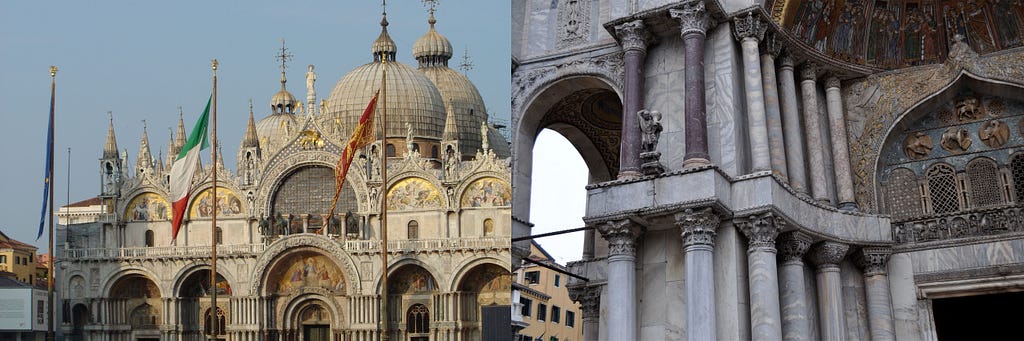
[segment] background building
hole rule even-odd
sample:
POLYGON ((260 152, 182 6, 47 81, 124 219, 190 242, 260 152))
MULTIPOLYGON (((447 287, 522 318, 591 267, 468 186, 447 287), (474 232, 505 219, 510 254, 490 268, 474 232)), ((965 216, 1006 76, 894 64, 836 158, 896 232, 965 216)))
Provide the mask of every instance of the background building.
POLYGON ((184 223, 175 241, 171 240, 171 208, 168 183, 171 164, 186 141, 185 117, 167 144, 168 157, 154 157, 145 130, 134 160, 119 147, 111 121, 99 167, 101 191, 97 197, 61 208, 60 217, 67 227, 58 232, 60 269, 58 289, 63 308, 62 332, 74 339, 202 339, 216 330, 225 339, 377 340, 382 296, 386 293, 391 340, 475 340, 494 332, 508 335, 510 303, 510 213, 511 197, 508 142, 488 120, 488 112, 475 86, 464 75, 448 67, 452 44, 435 29, 432 14, 425 32, 410 49, 420 64, 414 68, 394 60, 401 47, 389 36, 386 16, 381 21, 380 36, 355 50, 371 47, 366 62, 341 78, 325 100, 317 99, 315 67, 305 69, 306 97, 299 100, 287 90, 285 64, 291 55, 282 46, 280 91, 269 98, 269 113, 250 109, 248 122, 219 122, 220 129, 245 129, 234 172, 223 168, 223 154, 203 165, 193 182, 184 223), (329 215, 335 180, 334 168, 355 124, 381 84, 383 70, 387 69, 387 89, 377 106, 388 110, 385 140, 357 152, 334 215, 329 215), (382 230, 379 223, 381 196, 385 197, 388 213, 388 267, 381 266, 382 230), (217 277, 211 278, 210 254, 212 244, 218 244, 217 277), (388 271, 388 288, 381 288, 381 273, 388 271), (387 179, 379 171, 384 158, 388 160, 387 179), (213 202, 217 202, 217 227, 212 226, 213 202), (208 297, 214 291, 218 295, 216 311, 208 297), (213 175, 217 177, 216 197, 213 190, 213 175))
POLYGON ((0 230, 0 272, 8 272, 12 274, 14 279, 21 282, 32 285, 38 277, 37 271, 36 252, 37 248, 33 246, 10 238, 0 230))
POLYGON ((564 266, 557 264, 553 258, 538 244, 534 241, 531 245, 531 252, 529 259, 560 270, 561 272, 533 263, 525 263, 514 272, 515 283, 512 288, 519 292, 518 308, 522 323, 528 324, 519 333, 517 341, 534 341, 539 339, 546 341, 577 341, 582 339, 582 327, 580 319, 580 305, 571 299, 566 285, 568 280, 564 266))
MULTIPOLYGON (((1024 8, 1019 1, 697 0, 687 1, 513 0, 513 61, 514 236, 529 236, 530 177, 535 136, 544 127, 562 133, 580 152, 589 170, 586 222, 590 228, 581 261, 567 266, 590 281, 569 281, 580 303, 600 307, 583 316, 584 340, 876 340, 993 339, 1017 337, 1013 322, 997 311, 995 302, 1020 302, 1024 269, 1024 225, 1020 213, 1024 184, 1024 133, 1021 117, 1024 112, 1024 8)), ((529 243, 514 245, 516 259, 529 257, 529 243)))

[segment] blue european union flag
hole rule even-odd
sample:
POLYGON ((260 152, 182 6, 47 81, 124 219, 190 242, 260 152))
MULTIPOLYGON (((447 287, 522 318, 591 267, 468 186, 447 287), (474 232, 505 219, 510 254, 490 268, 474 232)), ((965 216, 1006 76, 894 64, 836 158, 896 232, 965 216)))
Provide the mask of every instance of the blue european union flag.
MULTIPOLYGON (((54 130, 54 89, 52 85, 51 90, 51 98, 47 137, 46 165, 44 171, 44 183, 43 198, 40 221, 36 241, 43 235, 43 228, 47 214, 47 210, 49 202, 49 193, 53 175, 53 163, 54 140, 53 136, 54 130)), ((55 74, 55 69, 51 67, 51 75, 55 74)))

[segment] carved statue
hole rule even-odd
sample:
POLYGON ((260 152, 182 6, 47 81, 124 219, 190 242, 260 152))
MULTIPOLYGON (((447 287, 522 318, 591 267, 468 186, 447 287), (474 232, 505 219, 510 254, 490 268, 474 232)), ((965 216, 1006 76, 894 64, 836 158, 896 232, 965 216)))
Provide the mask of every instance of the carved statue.
POLYGON ((407 129, 406 142, 407 151, 407 155, 412 155, 414 150, 413 133, 413 128, 412 123, 407 123, 406 125, 407 129))
POLYGON ((994 120, 983 123, 979 130, 979 137, 984 144, 992 148, 997 148, 1003 146, 1008 141, 1009 135, 1009 129, 1006 123, 999 120, 994 120))
POLYGON ((322 99, 320 103, 320 113, 323 114, 323 113, 327 113, 327 103, 325 99, 322 99))
POLYGON ((445 151, 444 167, 445 173, 445 178, 449 180, 456 178, 457 176, 458 157, 453 147, 449 145, 445 151))
POLYGON ((381 164, 380 153, 379 148, 375 145, 371 147, 369 163, 369 173, 372 173, 371 179, 381 179, 381 170, 379 166, 381 164))
POLYGON ((324 143, 318 131, 312 130, 307 130, 300 133, 299 143, 303 149, 319 149, 323 147, 324 143))
POLYGON ((930 136, 922 132, 916 132, 908 136, 904 142, 904 151, 907 157, 914 160, 926 157, 932 150, 934 146, 933 142, 930 136))
POLYGON ((965 128, 959 127, 949 127, 942 135, 941 141, 940 145, 946 150, 952 153, 960 153, 966 151, 971 146, 972 142, 969 133, 965 128))
POLYGON ((961 122, 974 120, 983 118, 985 114, 979 104, 980 104, 979 100, 975 97, 966 97, 957 102, 955 106, 956 108, 957 117, 961 122))
POLYGON ((488 135, 488 129, 487 122, 485 121, 481 123, 481 134, 482 150, 486 152, 489 148, 490 150, 488 135))
POLYGON ((259 221, 259 230, 261 235, 267 236, 269 231, 270 223, 268 219, 264 216, 259 221))
POLYGON ((663 128, 659 121, 662 117, 660 112, 652 110, 645 110, 647 109, 636 112, 639 118, 639 123, 641 131, 641 152, 652 152, 656 150, 659 138, 663 128))
POLYGON ((315 84, 317 76, 314 70, 314 65, 310 64, 312 65, 308 65, 308 70, 306 74, 306 84, 307 90, 311 93, 315 93, 315 84))

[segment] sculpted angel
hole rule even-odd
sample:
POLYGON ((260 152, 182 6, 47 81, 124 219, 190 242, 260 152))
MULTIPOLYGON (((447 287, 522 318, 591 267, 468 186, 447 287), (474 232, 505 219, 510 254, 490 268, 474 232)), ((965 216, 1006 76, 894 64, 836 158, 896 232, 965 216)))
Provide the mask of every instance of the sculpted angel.
POLYGON ((652 152, 656 149, 660 135, 663 129, 660 121, 662 117, 661 113, 657 111, 644 109, 637 112, 639 119, 639 123, 641 131, 641 152, 652 152))

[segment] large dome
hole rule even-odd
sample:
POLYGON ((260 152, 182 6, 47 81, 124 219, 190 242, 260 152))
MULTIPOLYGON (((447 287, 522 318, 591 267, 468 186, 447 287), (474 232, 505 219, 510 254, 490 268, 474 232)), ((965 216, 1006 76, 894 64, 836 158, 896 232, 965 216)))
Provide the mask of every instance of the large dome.
POLYGON ((441 95, 447 110, 453 110, 461 152, 466 155, 473 155, 481 146, 481 123, 487 120, 487 114, 484 102, 479 92, 473 83, 462 74, 446 66, 438 65, 439 66, 420 67, 420 71, 435 84, 441 95))
POLYGON ((424 57, 434 57, 443 58, 445 62, 453 56, 453 49, 451 44, 448 39, 436 31, 434 27, 436 22, 432 13, 429 20, 430 28, 427 33, 418 39, 413 46, 413 57, 419 60, 424 57))
POLYGON ((385 64, 380 62, 374 62, 363 65, 348 73, 335 86, 328 97, 327 115, 335 119, 340 119, 341 127, 341 136, 349 136, 375 92, 381 87, 381 75, 383 68, 387 67, 387 94, 381 98, 377 108, 387 105, 388 120, 387 133, 388 137, 404 137, 407 133, 406 124, 411 122, 414 136, 418 137, 440 139, 445 121, 445 107, 440 94, 432 82, 420 72, 402 63, 390 61, 385 64))
POLYGON ((294 115, 283 113, 276 113, 263 118, 256 124, 256 132, 260 147, 263 151, 264 155, 271 155, 281 147, 294 136, 298 128, 298 123, 294 115))

